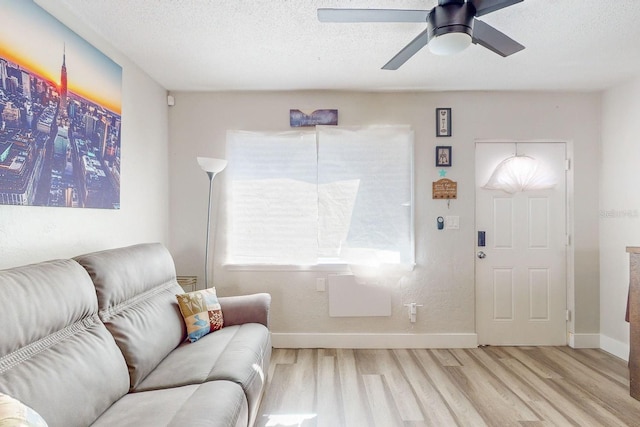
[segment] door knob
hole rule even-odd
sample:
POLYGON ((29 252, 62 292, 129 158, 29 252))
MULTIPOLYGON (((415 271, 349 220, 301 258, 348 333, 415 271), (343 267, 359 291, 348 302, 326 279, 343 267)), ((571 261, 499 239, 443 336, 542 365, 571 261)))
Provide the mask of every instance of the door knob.
POLYGON ((486 256, 486 254, 482 251, 478 251, 477 256, 480 259, 484 259, 486 256))

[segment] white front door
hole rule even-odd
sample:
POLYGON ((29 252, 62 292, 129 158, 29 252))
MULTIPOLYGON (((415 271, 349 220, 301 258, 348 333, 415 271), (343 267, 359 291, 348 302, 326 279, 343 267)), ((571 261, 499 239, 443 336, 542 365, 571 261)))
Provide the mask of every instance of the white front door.
POLYGON ((479 345, 565 345, 567 341, 566 326, 566 259, 567 255, 566 186, 566 148, 564 143, 507 143, 477 142, 476 147, 476 239, 479 232, 484 232, 485 247, 476 240, 476 322, 479 345), (514 155, 531 157, 546 168, 555 183, 552 188, 520 191, 511 194, 505 191, 483 188, 498 165, 504 160, 514 155))

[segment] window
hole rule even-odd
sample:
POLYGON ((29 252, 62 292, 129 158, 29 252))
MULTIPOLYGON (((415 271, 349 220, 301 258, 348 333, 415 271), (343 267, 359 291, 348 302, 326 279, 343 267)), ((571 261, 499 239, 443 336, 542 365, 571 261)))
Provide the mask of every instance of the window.
POLYGON ((227 157, 230 163, 226 172, 229 226, 227 264, 314 265, 325 263, 339 263, 363 265, 414 265, 413 224, 413 131, 407 126, 388 126, 357 128, 342 128, 330 126, 318 126, 315 132, 293 132, 269 133, 229 131, 227 138, 227 157))

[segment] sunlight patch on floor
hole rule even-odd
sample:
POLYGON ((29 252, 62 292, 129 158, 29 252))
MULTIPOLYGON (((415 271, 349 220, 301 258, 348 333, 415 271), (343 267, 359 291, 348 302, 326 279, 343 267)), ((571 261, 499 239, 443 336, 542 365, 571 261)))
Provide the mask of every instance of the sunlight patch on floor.
POLYGON ((313 413, 307 414, 266 414, 263 416, 268 417, 268 422, 264 425, 267 427, 293 426, 302 427, 304 421, 313 419, 317 417, 317 414, 313 413))

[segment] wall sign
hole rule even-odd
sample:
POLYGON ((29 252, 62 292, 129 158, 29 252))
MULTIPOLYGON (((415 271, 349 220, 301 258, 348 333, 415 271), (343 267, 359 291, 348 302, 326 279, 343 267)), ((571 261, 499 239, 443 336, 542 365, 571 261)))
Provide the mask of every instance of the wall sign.
POLYGON ((457 199, 457 182, 451 180, 446 178, 441 179, 432 183, 432 199, 457 199))

